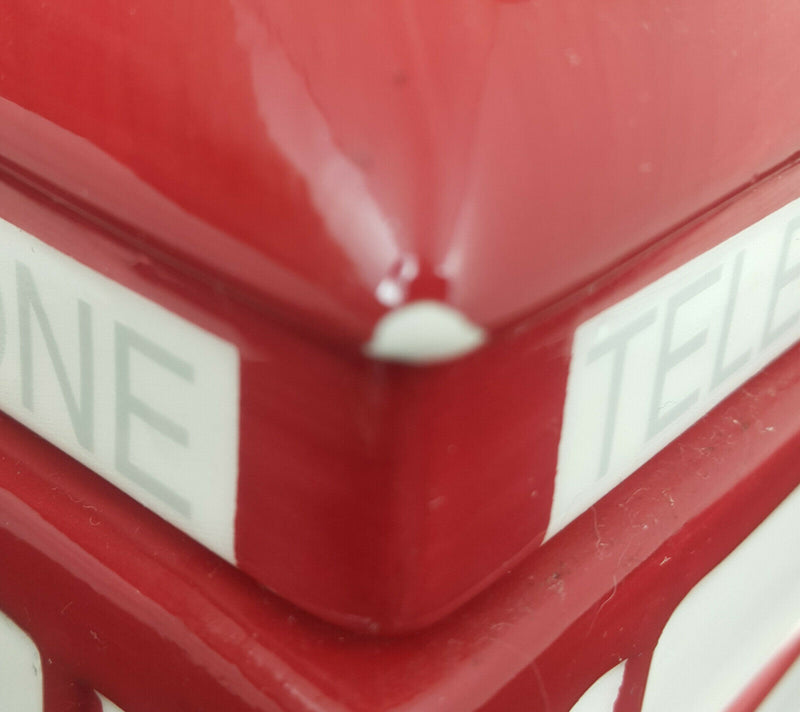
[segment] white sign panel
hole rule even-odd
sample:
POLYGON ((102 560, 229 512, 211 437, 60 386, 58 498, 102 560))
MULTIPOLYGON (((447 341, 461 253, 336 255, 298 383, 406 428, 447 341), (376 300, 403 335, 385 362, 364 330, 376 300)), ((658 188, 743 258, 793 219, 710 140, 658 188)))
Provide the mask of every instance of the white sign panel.
POLYGON ((567 390, 553 504, 548 536, 552 536, 704 415, 709 410, 800 338, 800 200, 795 201, 582 324, 575 332, 567 390))
POLYGON ((31 639, 7 617, 0 612, 0 709, 18 712, 43 712, 43 684, 41 658, 37 648, 31 639))
POLYGON ((238 461, 239 356, 236 347, 72 259, 0 219, 0 408, 222 556, 233 561, 238 461))
POLYGON ((613 712, 623 681, 627 661, 622 661, 595 681, 592 685, 571 708, 570 712, 613 712))
MULTIPOLYGON (((800 503, 799 487, 717 567, 694 587, 673 613, 661 634, 652 659, 642 712, 670 712, 693 709, 714 712, 728 711, 745 689, 800 632, 800 503)), ((797 678, 790 674, 785 686, 797 685, 797 678)), ((797 705, 781 709, 788 711, 797 709, 797 705)))

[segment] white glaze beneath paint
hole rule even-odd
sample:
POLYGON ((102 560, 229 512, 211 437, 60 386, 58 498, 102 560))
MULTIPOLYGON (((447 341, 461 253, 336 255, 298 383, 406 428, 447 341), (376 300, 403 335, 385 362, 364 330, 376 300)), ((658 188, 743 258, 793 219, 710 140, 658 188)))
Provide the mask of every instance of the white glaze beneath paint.
POLYGON ((32 640, 6 616, 0 613, 0 709, 16 712, 42 712, 43 701, 42 666, 39 652, 32 640))
POLYGON ((593 684, 582 696, 571 709, 570 712, 613 712, 613 708, 619 694, 627 661, 623 661, 596 680, 593 684))
POLYGON ((486 339, 485 331, 471 322, 457 310, 443 303, 432 300, 420 300, 398 308, 386 314, 375 326, 371 340, 365 346, 365 353, 375 359, 416 364, 434 363, 453 359, 468 354, 482 345, 486 339))
POLYGON ((798 488, 718 566, 695 586, 677 608, 667 623, 654 652, 644 699, 643 712, 674 712, 678 710, 702 710, 706 712, 723 712, 769 663, 800 631, 800 489, 798 488))

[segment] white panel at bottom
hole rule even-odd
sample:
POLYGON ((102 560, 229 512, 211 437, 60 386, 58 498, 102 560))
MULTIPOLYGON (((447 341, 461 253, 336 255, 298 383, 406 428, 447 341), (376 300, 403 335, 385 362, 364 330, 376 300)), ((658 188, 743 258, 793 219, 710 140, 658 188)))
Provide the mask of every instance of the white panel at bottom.
POLYGON ((0 709, 12 712, 43 712, 43 690, 41 661, 39 652, 32 640, 8 618, 0 612, 0 709))
MULTIPOLYGON (((694 587, 674 612, 663 631, 654 653, 644 699, 643 712, 674 712, 678 710, 701 710, 705 712, 724 712, 767 665, 800 631, 800 511, 800 486, 718 566, 694 587)), ((792 706, 784 712, 792 712, 800 707, 792 706)))
POLYGON ((569 712, 611 712, 618 697, 627 661, 623 661, 600 677, 582 696, 569 712))

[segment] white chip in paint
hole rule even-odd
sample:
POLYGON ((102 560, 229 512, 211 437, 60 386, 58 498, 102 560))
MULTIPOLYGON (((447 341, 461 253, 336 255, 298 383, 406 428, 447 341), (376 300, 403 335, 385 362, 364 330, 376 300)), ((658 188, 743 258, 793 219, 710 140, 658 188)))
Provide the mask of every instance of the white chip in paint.
POLYGON ((472 323, 457 310, 445 304, 430 300, 421 300, 400 307, 386 314, 375 327, 372 338, 365 348, 366 354, 377 359, 422 364, 448 360, 467 354, 482 345, 486 338, 484 330, 472 323))
POLYGON ((43 712, 43 681, 41 660, 37 647, 27 635, 7 617, 0 612, 0 709, 16 712, 43 712))
POLYGON ((554 534, 673 440, 713 407, 800 338, 800 200, 796 200, 579 326, 574 336, 557 467, 555 490, 548 537, 554 534))
POLYGON ((238 466, 239 357, 236 347, 68 257, 0 219, 0 408, 228 560, 234 559, 234 527, 238 466))

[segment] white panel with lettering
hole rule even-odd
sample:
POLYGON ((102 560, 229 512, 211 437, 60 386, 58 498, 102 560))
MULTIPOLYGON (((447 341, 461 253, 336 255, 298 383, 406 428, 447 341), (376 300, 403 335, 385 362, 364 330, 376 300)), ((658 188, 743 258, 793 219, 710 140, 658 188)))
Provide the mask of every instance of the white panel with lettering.
POLYGON ((800 338, 800 200, 796 200, 579 326, 574 336, 548 537, 553 535, 653 456, 729 394, 800 338))
POLYGON ((32 640, 18 627, 0 612, 0 709, 18 712, 43 712, 43 687, 41 659, 38 650, 32 640))
POLYGON ((239 354, 235 346, 68 257, 0 219, 0 405, 2 409, 225 558, 234 560, 234 528, 238 466, 239 354))

